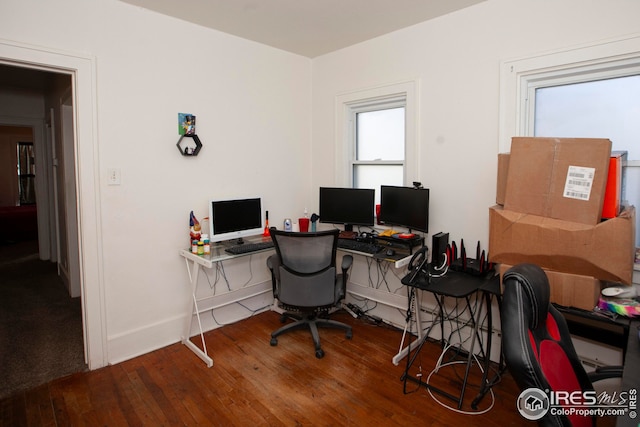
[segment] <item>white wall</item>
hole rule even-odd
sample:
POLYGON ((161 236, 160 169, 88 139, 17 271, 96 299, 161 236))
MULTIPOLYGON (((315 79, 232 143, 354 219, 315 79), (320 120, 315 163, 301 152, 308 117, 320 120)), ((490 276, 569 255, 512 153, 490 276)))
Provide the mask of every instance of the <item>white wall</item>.
POLYGON ((431 209, 430 228, 431 232, 448 231, 453 239, 488 244, 488 207, 495 204, 495 183, 498 146, 500 61, 526 56, 637 32, 640 3, 632 0, 599 1, 565 0, 489 0, 464 10, 317 58, 313 62, 313 186, 334 183, 335 170, 326 166, 334 163, 335 99, 338 94, 401 81, 417 79, 420 85, 419 104, 419 175, 408 179, 420 181, 431 190, 431 209))
MULTIPOLYGON (((430 233, 426 244, 431 245, 430 236, 440 231, 449 232, 451 241, 464 239, 468 249, 474 250, 477 240, 487 249, 489 228, 488 208, 495 204, 499 125, 500 61, 540 54, 639 32, 640 1, 628 0, 601 1, 597 0, 489 0, 466 9, 314 59, 313 64, 313 166, 312 189, 322 185, 342 185, 347 183, 336 182, 335 154, 336 134, 336 97, 341 94, 411 80, 419 82, 418 176, 408 177, 408 181, 419 181, 430 190, 430 233)), ((379 293, 375 287, 381 282, 375 270, 371 276, 363 258, 356 256, 350 290, 357 292, 355 302, 363 306, 362 295, 389 305, 369 303, 367 307, 377 306, 372 313, 401 325, 404 325, 404 312, 393 307, 407 291, 398 282, 407 270, 389 270, 383 288, 389 288, 394 295, 379 293)), ((428 309, 435 304, 426 294, 422 305, 428 309)))
MULTIPOLYGON (((192 209, 201 220, 205 216, 208 198, 254 194, 262 196, 274 224, 303 212, 310 186, 311 60, 305 58, 157 14, 113 0, 66 0, 51 2, 7 0, 0 5, 0 38, 56 51, 94 57, 96 66, 98 201, 101 240, 93 243, 101 247, 108 359, 111 363, 179 340, 190 299, 184 262, 177 250, 188 245, 188 215, 192 209), (204 146, 197 158, 182 157, 176 147, 179 111, 197 115, 197 132, 204 146), (107 168, 120 168, 122 185, 107 186, 107 168)), ((253 267, 252 282, 268 281, 264 262, 253 267)), ((228 265, 227 275, 246 276, 244 265, 228 265)), ((243 312, 221 318, 220 322, 236 319, 243 312)))

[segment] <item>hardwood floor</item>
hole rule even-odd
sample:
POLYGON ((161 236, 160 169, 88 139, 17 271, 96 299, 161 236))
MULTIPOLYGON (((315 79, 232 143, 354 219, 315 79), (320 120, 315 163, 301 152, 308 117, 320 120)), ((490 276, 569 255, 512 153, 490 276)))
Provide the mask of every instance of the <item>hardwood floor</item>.
MULTIPOLYGON (((317 360, 309 332, 302 330, 282 335, 276 348, 269 345, 270 333, 281 325, 278 313, 267 312, 205 334, 208 349, 214 360, 213 368, 209 368, 183 345, 179 343, 116 365, 59 379, 0 401, 0 426, 226 426, 407 426, 420 425, 443 426, 518 426, 527 424, 516 410, 517 387, 507 372, 494 388, 495 398, 488 394, 477 409, 488 412, 481 415, 465 415, 443 407, 432 398, 424 387, 411 383, 407 386, 412 392, 405 394, 400 379, 405 367, 405 359, 396 367, 390 361, 399 349, 402 331, 385 326, 377 326, 339 312, 333 318, 353 325, 353 339, 347 340, 342 331, 327 329, 319 331, 326 357, 317 360)), ((440 353, 439 344, 427 343, 418 360, 426 376, 432 369, 440 353)), ((458 387, 456 377, 464 372, 455 365, 451 368, 444 368, 437 374, 443 387, 458 387)), ((470 411, 469 403, 478 391, 479 371, 473 368, 470 390, 462 410, 470 411)))

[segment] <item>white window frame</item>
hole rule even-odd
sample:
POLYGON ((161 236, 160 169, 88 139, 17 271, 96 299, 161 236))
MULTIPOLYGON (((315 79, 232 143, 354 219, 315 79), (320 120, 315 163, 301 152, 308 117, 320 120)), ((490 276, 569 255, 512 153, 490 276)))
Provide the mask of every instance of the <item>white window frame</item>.
POLYGON ((403 181, 405 185, 411 180, 416 180, 418 176, 419 161, 418 150, 418 101, 418 80, 397 83, 341 94, 336 97, 336 133, 335 137, 336 145, 336 184, 342 186, 351 187, 353 182, 353 166, 359 164, 373 164, 377 165, 390 164, 403 164, 403 181), (405 110, 405 157, 403 162, 391 161, 356 161, 356 113, 404 106, 405 110))
MULTIPOLYGON (((534 132, 535 92, 536 88, 589 81, 604 78, 622 77, 640 73, 640 34, 622 38, 603 41, 566 50, 547 53, 525 58, 505 61, 501 62, 500 79, 500 105, 499 148, 500 152, 509 152, 512 136, 533 136, 534 132)), ((640 167, 640 159, 630 159, 628 165, 632 167, 640 167)))
MULTIPOLYGON (((512 136, 534 136, 535 95, 538 88, 610 78, 621 77, 640 74, 640 34, 628 36, 577 47, 570 49, 502 62, 500 72, 500 109, 499 152, 509 152, 512 136)), ((640 158, 628 158, 625 168, 640 168, 640 158)))
POLYGON ((347 111, 350 128, 349 133, 350 157, 349 162, 350 174, 349 181, 352 186, 354 183, 354 172, 357 166, 376 165, 403 166, 403 184, 405 180, 404 174, 406 161, 406 137, 403 148, 404 154, 404 159, 390 160, 384 160, 380 159, 374 160, 359 160, 357 154, 358 143, 357 118, 359 113, 378 111, 395 108, 404 108, 405 112, 405 126, 406 124, 406 96, 403 94, 383 99, 367 100, 363 102, 356 102, 348 105, 347 111))

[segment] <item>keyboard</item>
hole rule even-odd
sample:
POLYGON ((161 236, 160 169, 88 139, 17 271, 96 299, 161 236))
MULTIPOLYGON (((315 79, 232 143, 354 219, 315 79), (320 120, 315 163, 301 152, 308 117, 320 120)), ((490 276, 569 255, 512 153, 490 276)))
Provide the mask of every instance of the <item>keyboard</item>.
POLYGON ((365 253, 370 254, 375 254, 381 251, 384 247, 373 243, 369 243, 358 241, 354 239, 344 239, 338 238, 338 248, 343 249, 351 250, 365 253))
POLYGON ((252 243, 246 243, 229 247, 225 249, 225 252, 235 255, 245 254, 259 251, 272 248, 274 247, 274 242, 270 240, 268 241, 252 243))

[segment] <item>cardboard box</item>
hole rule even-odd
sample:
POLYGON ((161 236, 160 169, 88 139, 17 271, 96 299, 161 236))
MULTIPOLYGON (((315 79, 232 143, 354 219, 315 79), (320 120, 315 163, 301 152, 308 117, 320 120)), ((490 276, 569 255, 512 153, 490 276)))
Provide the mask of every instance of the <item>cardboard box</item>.
POLYGON ((507 210, 592 225, 600 223, 611 151, 611 141, 607 139, 583 138, 560 138, 514 137, 512 141, 509 162, 509 169, 505 193, 504 207, 507 210))
POLYGON ((499 153, 498 156, 497 182, 496 195, 496 204, 500 205, 504 205, 504 201, 505 197, 509 165, 510 153, 499 153))
POLYGON ((627 151, 613 151, 610 157, 610 161, 608 171, 608 175, 603 204, 603 208, 601 217, 605 219, 615 218, 620 212, 622 201, 624 184, 623 183, 623 176, 622 169, 627 159, 627 151))
MULTIPOLYGON (((543 269, 549 281, 550 289, 550 301, 554 303, 569 307, 574 307, 590 311, 596 306, 601 292, 603 282, 592 277, 559 272, 543 269)), ((500 264, 499 270, 501 281, 504 274, 512 265, 500 264)))
MULTIPOLYGON (((609 164, 601 217, 603 219, 615 218, 620 212, 622 208, 624 191, 624 178, 622 169, 627 159, 627 151, 612 151, 609 164)), ((504 206, 504 204, 508 174, 510 153, 498 153, 498 160, 497 178, 496 195, 496 204, 504 206)))
POLYGON ((495 263, 516 264, 528 261, 550 270, 594 277, 598 279, 630 284, 632 280, 635 248, 635 208, 631 206, 627 208, 617 217, 592 226, 580 223, 560 220, 511 211, 499 206, 489 208, 490 231, 489 240, 489 260, 495 263))

